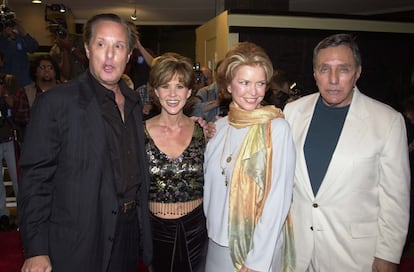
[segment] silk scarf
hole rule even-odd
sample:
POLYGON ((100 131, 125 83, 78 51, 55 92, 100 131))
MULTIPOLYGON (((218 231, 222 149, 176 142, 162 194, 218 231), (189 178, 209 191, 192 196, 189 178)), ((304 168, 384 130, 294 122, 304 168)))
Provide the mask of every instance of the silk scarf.
MULTIPOLYGON (((240 108, 231 103, 228 116, 229 124, 236 128, 240 128, 249 127, 237 157, 231 179, 230 188, 229 215, 228 233, 231 256, 234 265, 235 271, 239 271, 243 265, 248 253, 251 249, 254 230, 258 221, 261 216, 266 199, 271 186, 272 166, 272 153, 271 120, 277 118, 283 118, 283 114, 281 110, 273 106, 265 106, 251 111, 247 111, 240 108)), ((292 235, 292 228, 290 228, 290 234, 284 239, 288 238, 288 254, 283 252, 283 259, 291 260, 287 265, 288 267, 293 266, 292 261, 293 248, 292 235)))

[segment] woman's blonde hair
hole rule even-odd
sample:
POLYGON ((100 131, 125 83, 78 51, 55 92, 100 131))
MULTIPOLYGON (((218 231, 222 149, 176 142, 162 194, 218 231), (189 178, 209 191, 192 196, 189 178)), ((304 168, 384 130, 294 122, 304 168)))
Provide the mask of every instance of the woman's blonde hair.
POLYGON ((225 57, 218 68, 216 78, 218 89, 220 99, 226 100, 231 99, 231 95, 227 90, 227 86, 231 83, 238 69, 242 66, 246 65, 251 66, 255 66, 257 65, 263 67, 265 72, 266 82, 268 85, 270 81, 273 74, 273 65, 269 57, 263 48, 251 42, 240 42, 228 51, 225 57))

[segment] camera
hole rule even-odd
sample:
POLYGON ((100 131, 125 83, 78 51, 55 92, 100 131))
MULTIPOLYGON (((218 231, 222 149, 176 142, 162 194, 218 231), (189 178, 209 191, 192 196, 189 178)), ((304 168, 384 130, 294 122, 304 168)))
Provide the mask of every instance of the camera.
POLYGON ((194 62, 193 69, 195 71, 200 71, 200 64, 201 63, 197 62, 195 64, 194 62))
POLYGON ((57 32, 55 32, 58 37, 62 39, 66 38, 68 33, 67 34, 67 30, 61 26, 59 26, 59 28, 55 31, 57 32))
POLYGON ((0 17, 1 29, 3 29, 6 27, 13 27, 16 25, 15 16, 15 12, 3 5, 1 8, 0 13, 0 17))
POLYGON ((50 23, 48 27, 51 33, 56 35, 57 37, 61 39, 65 39, 67 37, 68 33, 65 27, 58 23, 50 23))
POLYGON ((200 68, 200 64, 199 62, 195 62, 193 66, 193 70, 195 74, 195 82, 197 85, 201 84, 205 84, 204 83, 206 80, 204 75, 200 68))

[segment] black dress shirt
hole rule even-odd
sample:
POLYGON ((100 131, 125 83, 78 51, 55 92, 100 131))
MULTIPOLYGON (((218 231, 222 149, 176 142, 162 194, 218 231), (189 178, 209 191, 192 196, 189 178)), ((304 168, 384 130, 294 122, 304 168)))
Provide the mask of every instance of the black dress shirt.
POLYGON ((133 108, 139 101, 139 95, 128 88, 122 80, 119 83, 121 92, 125 98, 124 109, 124 121, 122 120, 121 113, 115 101, 115 95, 113 91, 107 89, 100 84, 92 77, 101 108, 103 117, 105 121, 106 132, 106 136, 108 140, 109 150, 108 156, 111 157, 117 193, 119 199, 128 200, 136 200, 136 193, 140 186, 141 176, 137 154, 138 147, 137 144, 137 132, 136 121, 133 114, 133 108))

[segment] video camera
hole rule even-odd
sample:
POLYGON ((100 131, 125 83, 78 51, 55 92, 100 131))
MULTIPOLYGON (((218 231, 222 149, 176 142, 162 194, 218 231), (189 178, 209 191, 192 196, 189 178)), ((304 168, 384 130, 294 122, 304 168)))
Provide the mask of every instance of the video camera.
POLYGON ((6 5, 6 1, 3 1, 3 4, 1 5, 0 14, 0 27, 2 31, 5 27, 13 27, 16 25, 15 16, 15 12, 13 11, 6 5))
POLYGON ((65 8, 63 5, 55 4, 46 4, 45 7, 45 13, 44 18, 47 23, 48 21, 48 25, 47 28, 50 32, 52 34, 61 39, 65 39, 68 36, 67 25, 65 17, 61 11, 62 7, 65 8))

